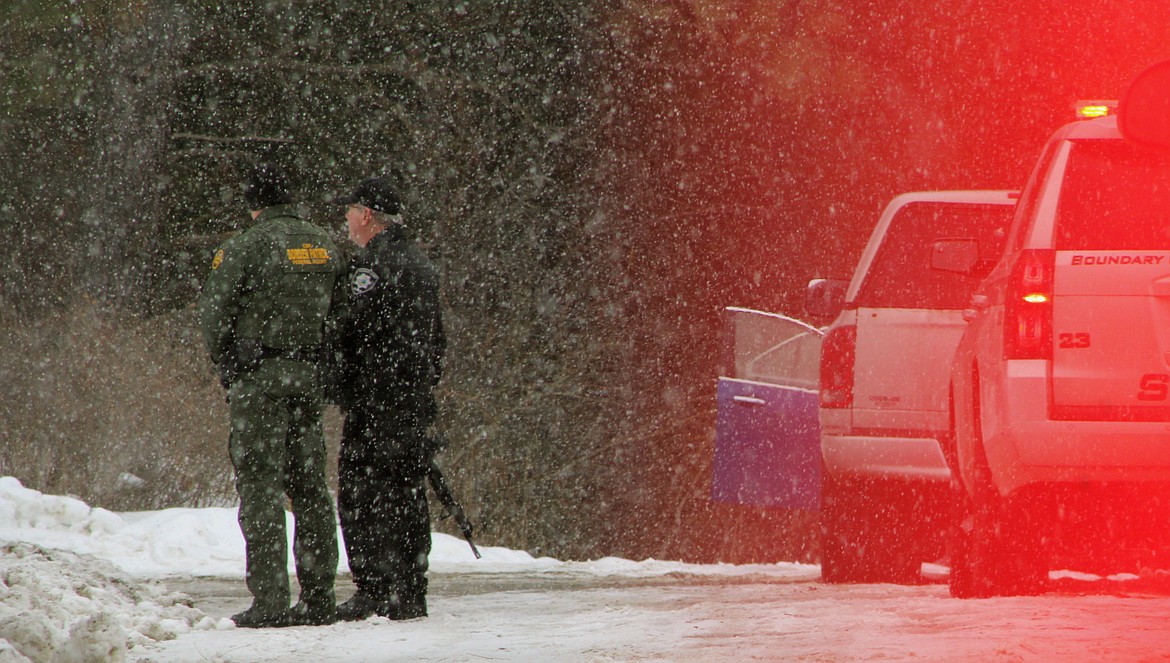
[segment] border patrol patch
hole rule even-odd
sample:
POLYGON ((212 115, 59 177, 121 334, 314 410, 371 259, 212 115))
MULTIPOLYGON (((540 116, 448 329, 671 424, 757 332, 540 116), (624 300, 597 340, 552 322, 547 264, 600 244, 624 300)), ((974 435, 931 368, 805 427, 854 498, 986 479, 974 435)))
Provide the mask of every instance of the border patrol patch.
POLYGON ((354 271, 351 281, 351 290, 354 295, 361 295, 375 288, 379 279, 376 273, 367 268, 360 268, 354 271))
POLYGON ((324 265, 328 263, 330 259, 327 249, 307 243, 298 248, 290 248, 286 251, 288 260, 295 265, 301 266, 308 265, 324 265))
POLYGON ((213 270, 218 269, 222 263, 224 256, 224 251, 220 248, 215 254, 211 266, 213 270))

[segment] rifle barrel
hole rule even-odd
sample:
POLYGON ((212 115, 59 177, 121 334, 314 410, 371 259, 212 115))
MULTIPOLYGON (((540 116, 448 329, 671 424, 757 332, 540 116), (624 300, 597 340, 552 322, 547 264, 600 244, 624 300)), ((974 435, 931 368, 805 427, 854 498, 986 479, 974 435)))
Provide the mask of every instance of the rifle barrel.
POLYGON ((454 518, 464 537, 471 548, 476 559, 481 559, 481 555, 473 541, 473 525, 456 499, 447 484, 441 470, 433 459, 427 474, 429 482, 448 514, 454 518))

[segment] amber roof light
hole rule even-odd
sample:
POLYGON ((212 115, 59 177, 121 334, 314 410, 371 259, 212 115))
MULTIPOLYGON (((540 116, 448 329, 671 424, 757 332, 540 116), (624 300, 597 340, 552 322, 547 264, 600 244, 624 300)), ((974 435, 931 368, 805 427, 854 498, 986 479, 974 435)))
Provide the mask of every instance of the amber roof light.
POLYGON ((1109 116, 1117 113, 1118 101, 1114 100, 1083 100, 1078 102, 1074 105, 1077 119, 1090 119, 1109 116))

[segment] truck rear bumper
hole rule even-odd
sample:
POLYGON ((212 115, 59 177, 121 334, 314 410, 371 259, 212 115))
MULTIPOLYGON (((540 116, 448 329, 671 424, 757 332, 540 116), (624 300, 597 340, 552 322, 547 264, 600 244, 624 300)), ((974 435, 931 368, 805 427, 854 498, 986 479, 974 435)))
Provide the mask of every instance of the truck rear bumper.
POLYGON ((1170 481, 1170 422, 1075 421, 1050 419, 1047 386, 1042 372, 1032 371, 1010 371, 1000 398, 995 399, 997 410, 984 417, 985 448, 987 459, 1000 492, 1006 495, 1026 485, 1072 483, 1090 484, 1170 481))
POLYGON ((835 476, 867 476, 877 478, 947 481, 951 477, 938 440, 931 438, 885 437, 821 434, 821 449, 825 470, 835 476))

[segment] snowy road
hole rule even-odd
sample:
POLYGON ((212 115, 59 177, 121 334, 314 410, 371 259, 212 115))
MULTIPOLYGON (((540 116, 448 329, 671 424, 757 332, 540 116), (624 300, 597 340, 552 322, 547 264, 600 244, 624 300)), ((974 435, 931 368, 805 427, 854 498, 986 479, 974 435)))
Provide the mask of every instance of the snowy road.
MULTIPOLYGON (((401 624, 378 618, 363 623, 272 631, 223 630, 190 632, 172 641, 132 649, 131 660, 144 661, 662 661, 696 662, 921 660, 926 661, 1170 661, 1170 590, 1148 584, 1063 581, 1058 591, 1038 597, 961 601, 950 598, 943 583, 911 587, 888 585, 829 586, 816 582, 815 573, 801 577, 716 577, 679 574, 656 578, 553 576, 546 574, 441 574, 433 576, 430 618, 401 624)), ((194 597, 198 608, 216 618, 247 605, 246 591, 237 578, 167 584, 194 597)), ((353 588, 343 581, 338 592, 343 599, 353 588)))
MULTIPOLYGON (((926 567, 935 583, 917 586, 821 584, 818 566, 792 563, 736 565, 608 558, 583 562, 565 561, 482 545, 483 559, 474 559, 464 541, 436 532, 431 553, 430 618, 398 624, 382 618, 325 627, 253 630, 235 628, 227 617, 251 602, 242 578, 244 551, 234 508, 179 509, 123 515, 92 508, 75 499, 27 490, 13 478, 0 478, 0 663, 118 661, 249 663, 253 662, 408 661, 611 662, 880 661, 1170 661, 1170 573, 1102 579, 1055 573, 1055 590, 1043 596, 963 601, 949 598, 940 567, 926 567)), ((343 558, 338 595, 343 600, 353 592, 343 558)))

